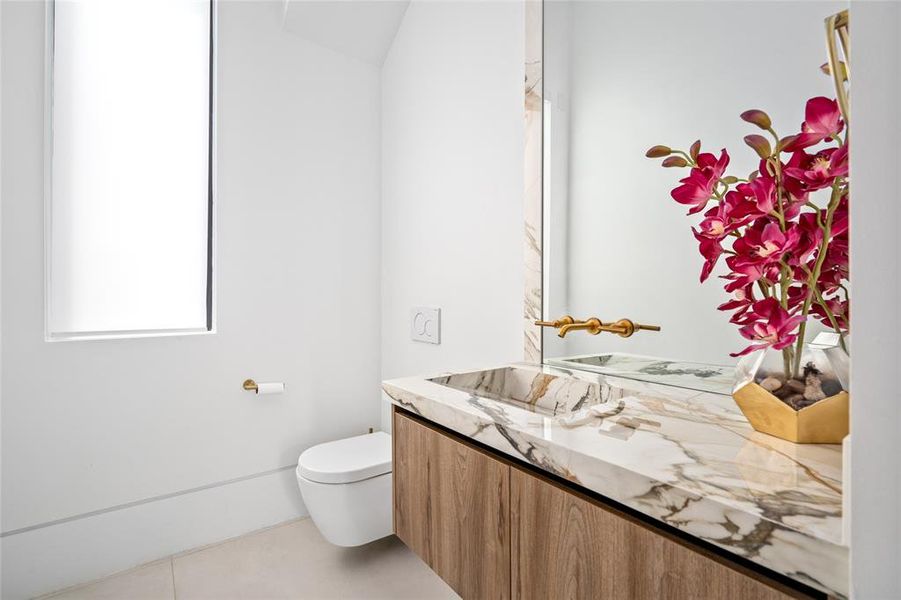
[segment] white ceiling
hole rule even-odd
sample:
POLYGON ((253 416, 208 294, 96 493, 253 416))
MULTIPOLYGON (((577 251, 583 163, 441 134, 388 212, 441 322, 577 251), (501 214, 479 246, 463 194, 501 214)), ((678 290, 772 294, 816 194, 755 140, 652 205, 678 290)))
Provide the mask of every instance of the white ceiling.
POLYGON ((284 26, 286 30, 319 44, 377 66, 381 66, 394 39, 410 0, 285 0, 284 13, 284 26))

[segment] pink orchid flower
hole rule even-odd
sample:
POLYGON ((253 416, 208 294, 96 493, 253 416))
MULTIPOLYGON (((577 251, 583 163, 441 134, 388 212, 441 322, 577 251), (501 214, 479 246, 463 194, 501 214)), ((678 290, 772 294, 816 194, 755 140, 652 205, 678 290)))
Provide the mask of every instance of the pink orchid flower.
POLYGON ((737 186, 737 190, 753 200, 756 206, 758 214, 762 216, 770 214, 774 210, 776 199, 776 187, 775 183, 771 178, 765 177, 759 177, 747 184, 741 184, 737 186))
MULTIPOLYGON (((842 301, 837 298, 833 298, 825 300, 826 305, 828 306, 840 329, 847 331, 849 327, 849 300, 842 301)), ((817 303, 811 307, 811 312, 817 316, 819 321, 828 326, 832 325, 831 321, 826 311, 823 306, 817 303)))
MULTIPOLYGON (((800 215, 798 223, 795 229, 798 235, 797 240, 792 252, 787 261, 789 265, 795 267, 806 263, 817 249, 822 241, 823 233, 819 226, 815 212, 800 215)), ((806 274, 802 273, 798 273, 797 279, 803 280, 806 279, 806 274)))
POLYGON ((736 189, 727 192, 722 203, 719 207, 721 216, 729 231, 731 231, 748 224, 757 218, 761 216, 759 209, 752 195, 741 192, 736 189))
POLYGON ((732 299, 718 306, 717 309, 721 311, 728 311, 733 310, 737 311, 730 318, 730 323, 745 324, 745 317, 754 302, 753 287, 750 285, 735 291, 732 299))
MULTIPOLYGON (((833 216, 832 229, 831 230, 833 237, 844 236, 846 237, 849 229, 849 218, 848 197, 846 193, 839 201, 833 216)), ((823 214, 823 218, 825 218, 825 214, 823 214)))
MULTIPOLYGON (((849 251, 847 201, 847 197, 843 197, 833 216, 832 237, 826 249, 826 253, 817 283, 823 294, 828 295, 837 292, 850 277, 849 268, 849 251)), ((815 256, 811 253, 808 258, 806 267, 808 271, 813 269, 815 256)), ((816 214, 805 214, 806 220, 815 222, 816 214)), ((807 276, 805 272, 797 273, 798 278, 807 276)), ((818 239, 822 240, 821 232, 818 239)))
MULTIPOLYGON (((790 220, 798 216, 803 206, 809 199, 809 191, 806 185, 795 179, 788 177, 783 177, 783 188, 789 198, 783 198, 783 210, 785 218, 790 220)), ((772 182, 775 188, 775 181, 772 175, 768 171, 767 160, 761 160, 759 166, 759 171, 760 175, 756 178, 767 179, 772 182)), ((799 167, 801 159, 800 154, 796 159, 793 154, 788 163, 779 162, 779 168, 783 173, 787 167, 799 167)))
POLYGON ((723 149, 718 160, 712 153, 701 153, 696 160, 696 166, 692 168, 688 177, 680 180, 681 185, 671 191, 671 196, 677 202, 691 206, 687 214, 694 214, 700 212, 706 208, 708 202, 712 196, 716 184, 725 171, 729 163, 728 153, 723 149))
POLYGON ((727 193, 722 204, 722 215, 726 223, 727 232, 733 231, 761 217, 765 217, 773 211, 775 203, 775 184, 771 179, 759 177, 748 183, 739 184, 735 189, 727 193))
POLYGON ((805 120, 802 124, 801 132, 783 149, 790 152, 809 147, 843 131, 844 125, 838 105, 836 101, 825 97, 815 97, 807 101, 805 112, 805 120))
POLYGON ((730 256, 726 258, 726 263, 730 270, 728 274, 720 277, 730 282, 724 286, 725 291, 732 293, 740 289, 746 288, 765 277, 767 273, 762 265, 745 262, 741 262, 740 257, 734 256, 730 256))
POLYGON ((847 270, 843 271, 839 269, 823 270, 818 278, 817 285, 823 294, 833 294, 838 292, 843 284, 843 281, 847 280, 848 276, 847 270))
POLYGON ((769 297, 754 303, 748 314, 750 322, 739 329, 741 336, 757 343, 750 345, 740 352, 731 354, 732 357, 742 356, 754 351, 771 347, 776 350, 780 350, 794 343, 798 335, 795 329, 807 318, 799 315, 793 316, 779 304, 779 300, 769 297))
POLYGON ((704 218, 699 224, 699 229, 698 233, 711 239, 722 240, 730 233, 739 227, 748 223, 754 218, 754 209, 743 205, 748 203, 734 191, 729 193, 739 197, 729 200, 728 195, 726 200, 712 207, 704 213, 704 218))
POLYGON ((727 280, 728 283, 724 286, 724 290, 729 293, 733 293, 757 282, 763 277, 763 271, 759 266, 753 265, 742 265, 737 267, 730 265, 730 259, 734 257, 729 257, 725 260, 731 271, 725 275, 721 275, 720 278, 727 280))
POLYGON ((728 234, 727 227, 727 221, 723 214, 722 205, 719 205, 705 212, 705 218, 700 222, 696 233, 696 237, 699 235, 712 240, 721 240, 728 234))
POLYGON ((832 243, 826 252, 826 256, 823 262, 818 280, 818 285, 825 295, 837 292, 840 288, 844 281, 849 280, 849 259, 848 248, 846 244, 846 238, 834 238, 832 243))
POLYGON ((779 262, 785 254, 793 251, 800 237, 800 232, 794 227, 789 228, 786 232, 781 231, 780 226, 776 221, 767 222, 759 221, 746 230, 743 236, 737 239, 733 246, 738 263, 758 264, 764 266, 768 266, 779 262))
POLYGON ((700 276, 700 281, 703 282, 708 279, 719 258, 722 254, 723 250, 718 239, 713 239, 704 235, 692 227, 692 231, 699 244, 699 251, 705 259, 700 276))
POLYGON ((721 240, 729 234, 759 218, 766 216, 773 210, 775 199, 775 187, 772 181, 759 178, 748 184, 740 184, 735 189, 727 193, 723 201, 704 213, 705 218, 699 225, 699 233, 704 236, 713 239, 721 240))
POLYGON ((829 148, 812 155, 800 150, 794 153, 789 165, 785 167, 784 172, 787 178, 796 180, 810 192, 831 186, 836 177, 843 177, 849 173, 848 147, 846 143, 838 148, 829 148), (792 167, 791 162, 799 165, 792 167))

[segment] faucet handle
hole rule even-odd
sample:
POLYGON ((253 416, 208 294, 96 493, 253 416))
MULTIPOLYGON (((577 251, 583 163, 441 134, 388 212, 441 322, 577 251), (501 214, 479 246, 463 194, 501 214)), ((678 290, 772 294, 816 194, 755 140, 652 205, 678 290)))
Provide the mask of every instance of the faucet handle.
POLYGON ((629 337, 639 330, 643 330, 659 332, 662 327, 655 325, 649 325, 636 323, 629 319, 621 319, 613 324, 610 330, 611 332, 616 333, 622 337, 629 337))
POLYGON ((552 327, 558 329, 565 325, 569 325, 582 322, 575 319, 571 315, 566 315, 554 321, 548 321, 536 320, 534 323, 535 325, 545 327, 552 327))

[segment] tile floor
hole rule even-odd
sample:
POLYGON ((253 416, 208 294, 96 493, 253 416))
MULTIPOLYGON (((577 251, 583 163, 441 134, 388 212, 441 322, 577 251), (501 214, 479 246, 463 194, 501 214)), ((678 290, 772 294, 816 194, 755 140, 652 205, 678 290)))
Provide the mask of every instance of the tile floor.
POLYGON ((346 599, 414 599, 421 600, 457 598, 456 594, 394 536, 357 548, 337 548, 323 539, 310 519, 301 519, 218 544, 166 558, 98 581, 44 596, 44 600, 148 600, 239 599, 256 600, 341 598, 346 599))

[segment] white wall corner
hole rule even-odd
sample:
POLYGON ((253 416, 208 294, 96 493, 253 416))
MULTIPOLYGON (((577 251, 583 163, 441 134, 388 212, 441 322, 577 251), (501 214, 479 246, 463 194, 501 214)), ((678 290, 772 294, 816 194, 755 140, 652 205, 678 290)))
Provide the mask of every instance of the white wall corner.
POLYGON ((901 368, 901 331, 898 306, 901 289, 901 212, 899 198, 901 164, 899 110, 901 103, 901 3, 852 0, 849 7, 852 23, 852 74, 851 125, 854 144, 851 153, 851 173, 855 184, 851 206, 851 267, 854 295, 852 348, 851 459, 851 481, 844 484, 854 489, 851 510, 851 575, 852 597, 863 599, 900 598, 901 594, 901 492, 901 390, 896 376, 901 368))

